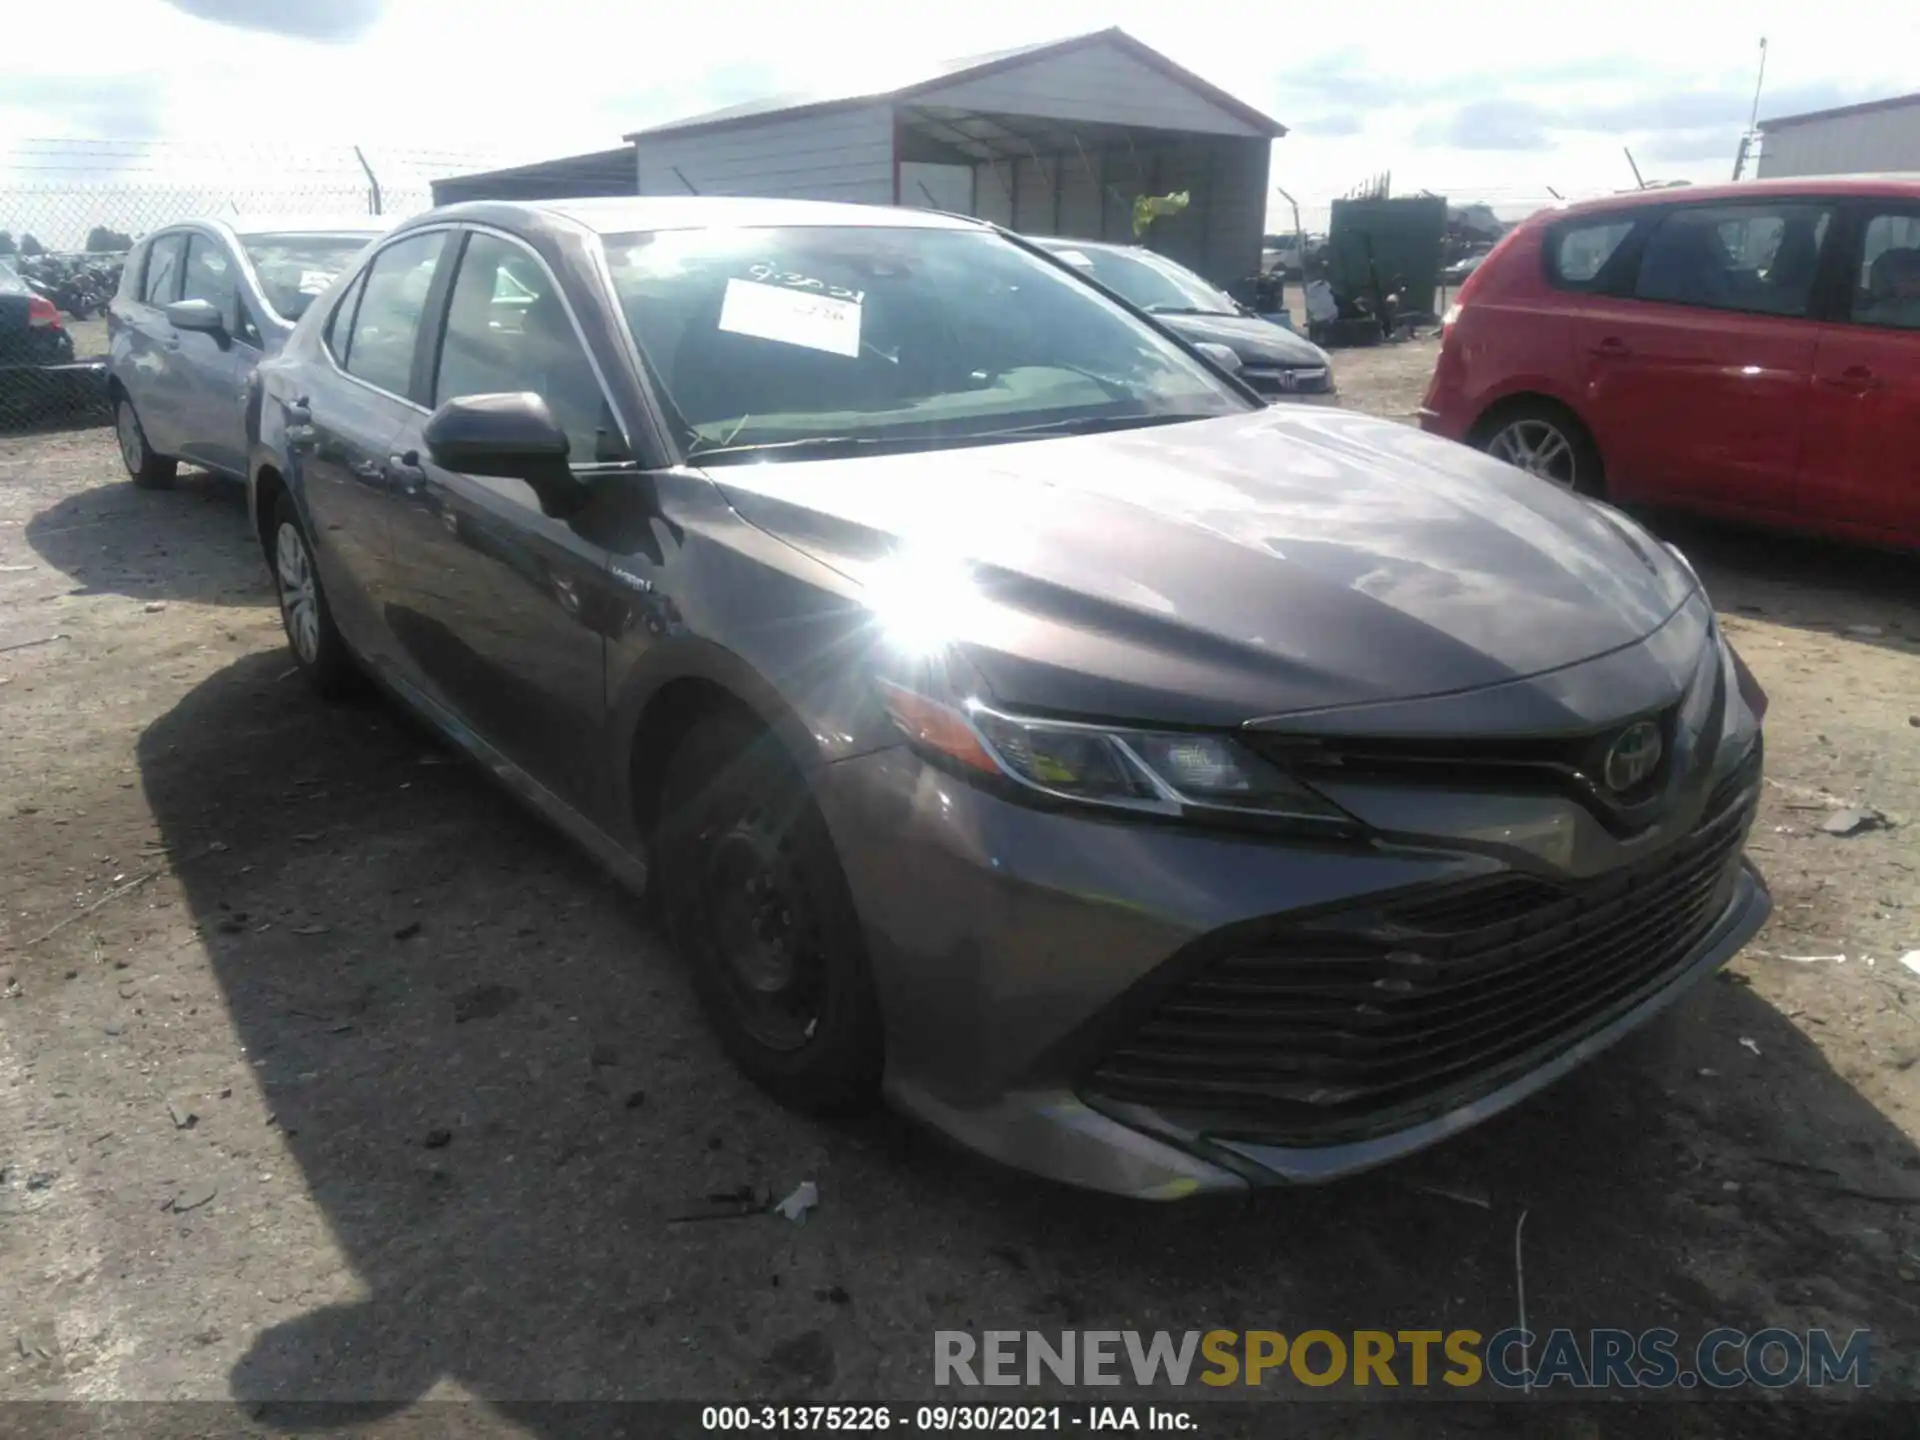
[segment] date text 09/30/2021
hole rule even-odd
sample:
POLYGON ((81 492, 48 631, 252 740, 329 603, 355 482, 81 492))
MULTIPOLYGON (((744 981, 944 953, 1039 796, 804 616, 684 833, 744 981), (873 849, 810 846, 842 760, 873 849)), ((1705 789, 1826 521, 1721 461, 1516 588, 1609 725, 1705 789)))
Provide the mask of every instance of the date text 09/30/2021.
POLYGON ((709 1433, 809 1431, 921 1434, 968 1433, 1001 1434, 1024 1433, 1193 1432, 1199 1428, 1189 1410, 1156 1404, 1084 1404, 1042 1405, 724 1405, 703 1407, 700 1427, 709 1433))

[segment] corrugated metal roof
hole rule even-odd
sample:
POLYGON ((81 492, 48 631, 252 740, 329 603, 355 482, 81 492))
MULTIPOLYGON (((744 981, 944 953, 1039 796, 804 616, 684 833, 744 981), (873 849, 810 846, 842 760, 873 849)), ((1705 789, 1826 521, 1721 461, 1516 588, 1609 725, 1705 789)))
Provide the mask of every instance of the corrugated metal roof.
POLYGON ((1770 119, 1759 122, 1758 128, 1762 133, 1818 121, 1920 105, 1920 92, 1910 94, 1770 119))
POLYGON ((737 126, 777 116, 817 112, 839 107, 910 98, 917 93, 1049 55, 1101 43, 1115 44, 1274 138, 1287 134, 1285 126, 1189 71, 1116 27, 940 62, 901 74, 895 84, 848 93, 791 94, 746 102, 632 132, 624 137, 631 142, 653 137, 737 126))
POLYGON ((482 172, 469 172, 442 178, 434 183, 474 182, 542 176, 558 170, 591 170, 603 165, 617 165, 631 168, 632 152, 630 146, 617 149, 592 152, 541 160, 520 165, 482 172))

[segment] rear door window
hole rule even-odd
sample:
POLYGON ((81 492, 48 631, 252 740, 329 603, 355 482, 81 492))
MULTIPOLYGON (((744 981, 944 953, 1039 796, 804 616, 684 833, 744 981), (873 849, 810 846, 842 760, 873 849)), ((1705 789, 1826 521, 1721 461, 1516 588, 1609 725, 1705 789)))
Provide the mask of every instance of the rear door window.
POLYGON ((1649 234, 1639 263, 1635 294, 1640 299, 1705 308, 1791 317, 1807 315, 1831 216, 1830 208, 1816 202, 1789 201, 1685 207, 1663 215, 1649 234))
POLYGON ((365 285, 365 272, 361 272, 347 287, 328 316, 323 336, 323 343, 336 362, 344 369, 347 361, 349 339, 358 302, 365 285))
POLYGON ((1920 206, 1889 213, 1869 212, 1861 232, 1862 244, 1854 274, 1849 316, 1855 323, 1889 329, 1920 330, 1920 206))
POLYGON ((187 238, 184 233, 169 233, 156 238, 149 248, 142 299, 146 304, 162 307, 178 298, 187 238))
POLYGON ((368 269, 343 364, 347 373, 396 397, 409 399, 413 364, 429 290, 447 238, 447 231, 431 231, 401 239, 377 253, 368 269))

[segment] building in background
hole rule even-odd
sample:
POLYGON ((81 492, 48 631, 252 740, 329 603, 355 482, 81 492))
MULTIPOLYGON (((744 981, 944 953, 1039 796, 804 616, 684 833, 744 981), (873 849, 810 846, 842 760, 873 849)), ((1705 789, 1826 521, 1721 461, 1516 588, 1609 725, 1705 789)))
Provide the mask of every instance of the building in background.
MULTIPOLYGON (((1034 234, 1132 242, 1135 198, 1186 192, 1188 207, 1151 224, 1153 247, 1222 284, 1257 271, 1268 203, 1271 145, 1287 128, 1126 34, 1111 28, 1073 38, 954 61, 905 76, 890 89, 753 102, 631 133, 632 193, 769 196, 915 206, 968 214, 1034 234)), ((509 198, 614 192, 565 188, 579 177, 605 176, 604 154, 435 182, 436 197, 509 198)))
POLYGON ((1763 121, 1759 124, 1761 147, 1757 173, 1761 179, 1875 172, 1920 172, 1920 93, 1763 121))
POLYGON ((480 199, 532 200, 637 194, 632 148, 628 147, 537 162, 498 170, 434 179, 430 185, 435 206, 480 199))

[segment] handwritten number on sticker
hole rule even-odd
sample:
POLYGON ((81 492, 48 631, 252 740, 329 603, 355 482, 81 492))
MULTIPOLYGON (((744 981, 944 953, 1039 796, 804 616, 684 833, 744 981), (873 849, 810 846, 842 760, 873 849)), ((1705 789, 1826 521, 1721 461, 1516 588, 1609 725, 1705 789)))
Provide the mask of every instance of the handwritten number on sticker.
POLYGON ((821 293, 833 298, 860 304, 865 300, 864 291, 828 284, 820 279, 796 272, 784 270, 768 262, 756 262, 748 267, 748 274, 756 282, 821 293))

